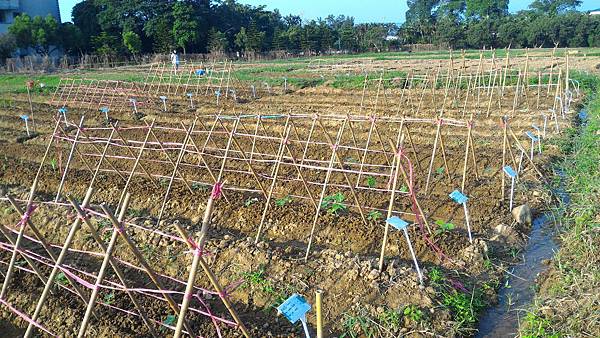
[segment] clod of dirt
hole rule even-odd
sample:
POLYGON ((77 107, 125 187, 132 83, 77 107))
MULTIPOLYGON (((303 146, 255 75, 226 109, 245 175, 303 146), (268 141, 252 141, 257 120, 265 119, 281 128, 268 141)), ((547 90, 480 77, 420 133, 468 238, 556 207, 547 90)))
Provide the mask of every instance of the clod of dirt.
POLYGON ((532 212, 530 207, 526 204, 513 208, 512 212, 513 218, 520 224, 526 224, 530 225, 532 222, 532 212))
POLYGON ((488 248, 486 242, 480 239, 475 239, 472 244, 466 247, 459 252, 459 257, 468 264, 466 265, 475 268, 484 266, 483 265, 488 248))
POLYGON ((503 243, 513 243, 519 245, 524 245, 523 241, 518 231, 514 229, 514 228, 504 224, 498 224, 493 230, 497 233, 490 239, 493 241, 497 241, 503 243))
POLYGON ((16 143, 23 143, 32 139, 33 139, 40 135, 37 133, 31 133, 30 135, 26 135, 17 137, 15 140, 16 143))

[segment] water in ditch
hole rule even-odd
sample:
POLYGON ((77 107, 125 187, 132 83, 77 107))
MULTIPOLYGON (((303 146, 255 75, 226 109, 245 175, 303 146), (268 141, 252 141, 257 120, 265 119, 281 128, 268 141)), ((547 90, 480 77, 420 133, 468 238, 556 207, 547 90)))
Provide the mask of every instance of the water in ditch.
MULTIPOLYGON (((552 258, 559 247, 554 239, 556 229, 552 212, 547 212, 534 219, 531 233, 521 263, 513 267, 508 277, 508 282, 500 289, 498 297, 498 304, 491 308, 479 319, 479 330, 475 337, 496 337, 501 338, 518 336, 519 322, 532 302, 535 295, 536 277, 549 267, 543 262, 552 258)), ((564 188, 564 172, 555 170, 555 174, 560 178, 559 187, 553 191, 564 206, 569 205, 570 199, 564 188)), ((584 123, 588 114, 583 109, 578 116, 579 120, 584 123)))

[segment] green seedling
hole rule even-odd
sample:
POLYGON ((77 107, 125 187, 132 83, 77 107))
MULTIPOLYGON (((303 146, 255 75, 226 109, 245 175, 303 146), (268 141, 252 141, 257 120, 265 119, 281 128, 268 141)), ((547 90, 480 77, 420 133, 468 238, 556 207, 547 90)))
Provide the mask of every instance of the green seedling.
POLYGON ((339 213, 347 210, 347 207, 343 204, 342 204, 345 200, 345 195, 340 192, 336 193, 336 194, 325 197, 322 202, 321 207, 327 210, 327 213, 332 214, 338 215, 339 213))
POLYGON ((366 179, 366 183, 369 188, 375 188, 377 184, 377 182, 376 178, 372 176, 368 176, 366 179))
POLYGON ((452 223, 443 221, 444 220, 437 220, 436 219, 435 224, 438 225, 438 229, 436 230, 436 234, 439 234, 444 233, 444 232, 453 230, 455 227, 456 226, 452 223))
POLYGON ((451 310, 454 320, 461 325, 471 325, 476 323, 479 311, 485 307, 485 305, 482 299, 482 294, 479 290, 475 290, 473 294, 467 294, 454 290, 449 293, 447 292, 443 293, 443 304, 451 310))
POLYGON ((382 218, 383 215, 382 214, 380 211, 375 210, 370 212, 369 212, 367 217, 368 219, 369 220, 375 222, 382 218))
POLYGON ((53 171, 56 171, 57 167, 57 161, 54 157, 50 162, 50 164, 52 168, 53 171))
POLYGON ((402 327, 401 322, 401 314, 397 311, 390 309, 386 309, 385 311, 380 314, 379 314, 378 318, 381 325, 389 330, 394 331, 395 331, 402 327))
POLYGON ((442 167, 438 167, 435 172, 436 172, 437 175, 443 175, 444 171, 445 170, 443 166, 442 167))
POLYGON ((144 243, 141 248, 141 250, 144 256, 149 260, 153 256, 155 251, 155 247, 146 243, 144 243))
POLYGON ((423 312, 418 308, 414 305, 410 305, 405 308, 403 312, 404 316, 415 322, 419 322, 422 320, 423 316, 423 312))
POLYGON ((258 202, 258 198, 254 197, 251 197, 247 199, 244 203, 245 207, 248 207, 257 202, 258 202))
POLYGON ((2 212, 4 216, 10 215, 14 213, 14 210, 12 208, 8 207, 4 208, 3 207, 3 212, 2 212))
POLYGON ((523 330, 523 337, 530 338, 539 338, 543 337, 552 338, 556 338, 560 337, 560 334, 552 332, 550 320, 537 315, 532 312, 528 312, 524 319, 523 330))
POLYGON ((375 331, 373 327, 369 318, 362 316, 352 316, 345 313, 345 319, 343 325, 344 329, 344 333, 339 337, 342 338, 349 337, 353 338, 362 337, 369 337, 367 338, 375 337, 375 331))
POLYGON ((201 191, 205 192, 209 190, 209 186, 206 185, 198 182, 193 182, 191 185, 192 190, 197 191, 197 190, 201 190, 201 191))
POLYGON ((282 207, 286 205, 291 203, 292 202, 292 198, 288 195, 284 197, 279 199, 276 199, 275 203, 277 207, 282 207))
POLYGON ((409 192, 408 188, 409 187, 405 184, 401 186, 400 191, 400 192, 404 193, 408 193, 409 192))
POLYGON ((444 279, 443 272, 437 267, 432 267, 429 272, 428 275, 430 280, 432 284, 437 285, 438 285, 445 280, 444 279))
MULTIPOLYGON (((173 326, 176 322, 177 317, 174 315, 167 315, 164 321, 162 322, 164 325, 173 326)), ((166 328, 162 327, 161 326, 161 330, 166 328)))
POLYGON ((132 218, 137 218, 142 217, 144 213, 143 210, 137 209, 129 209, 128 212, 128 216, 132 218))
POLYGON ((170 182, 170 180, 166 178, 162 178, 160 179, 159 180, 159 184, 164 188, 168 187, 168 186, 170 182))
POLYGON ((56 276, 56 282, 62 285, 66 285, 68 284, 68 280, 65 274, 61 271, 56 276))
POLYGON ((114 292, 113 292, 106 294, 103 299, 106 304, 113 304, 115 299, 115 295, 114 292))
POLYGON ((493 269, 493 264, 489 258, 488 258, 483 261, 483 265, 486 270, 492 271, 493 269))

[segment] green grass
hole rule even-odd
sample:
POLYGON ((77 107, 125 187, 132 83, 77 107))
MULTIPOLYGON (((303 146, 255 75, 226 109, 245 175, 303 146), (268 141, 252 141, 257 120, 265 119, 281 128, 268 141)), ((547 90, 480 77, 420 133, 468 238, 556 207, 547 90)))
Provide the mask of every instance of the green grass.
POLYGON ((27 93, 26 82, 30 80, 36 81, 36 85, 32 92, 34 96, 42 92, 47 93, 52 93, 58 85, 60 79, 60 75, 30 75, 17 74, 13 75, 0 75, 0 94, 5 93, 27 93), (46 84, 43 90, 38 85, 40 82, 46 84))
POLYGON ((580 82, 584 91, 589 93, 590 99, 586 107, 588 119, 580 125, 578 130, 574 128, 568 131, 557 145, 565 154, 564 160, 558 166, 566 174, 565 187, 571 198, 570 204, 558 206, 564 211, 560 219, 561 231, 561 248, 554 257, 550 272, 551 277, 539 291, 536 303, 521 323, 520 331, 521 336, 531 338, 581 336, 597 336, 600 331, 600 315, 597 304, 598 284, 600 277, 600 164, 600 99, 598 92, 600 81, 597 77, 577 71, 574 75, 580 82))

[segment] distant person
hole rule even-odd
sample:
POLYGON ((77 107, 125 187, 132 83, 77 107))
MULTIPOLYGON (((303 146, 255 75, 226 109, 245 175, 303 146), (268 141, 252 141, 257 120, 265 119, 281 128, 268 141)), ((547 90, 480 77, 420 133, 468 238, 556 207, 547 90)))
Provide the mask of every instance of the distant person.
POLYGON ((170 56, 171 62, 173 66, 174 71, 177 72, 179 64, 179 57, 176 50, 174 50, 171 54, 170 56))

